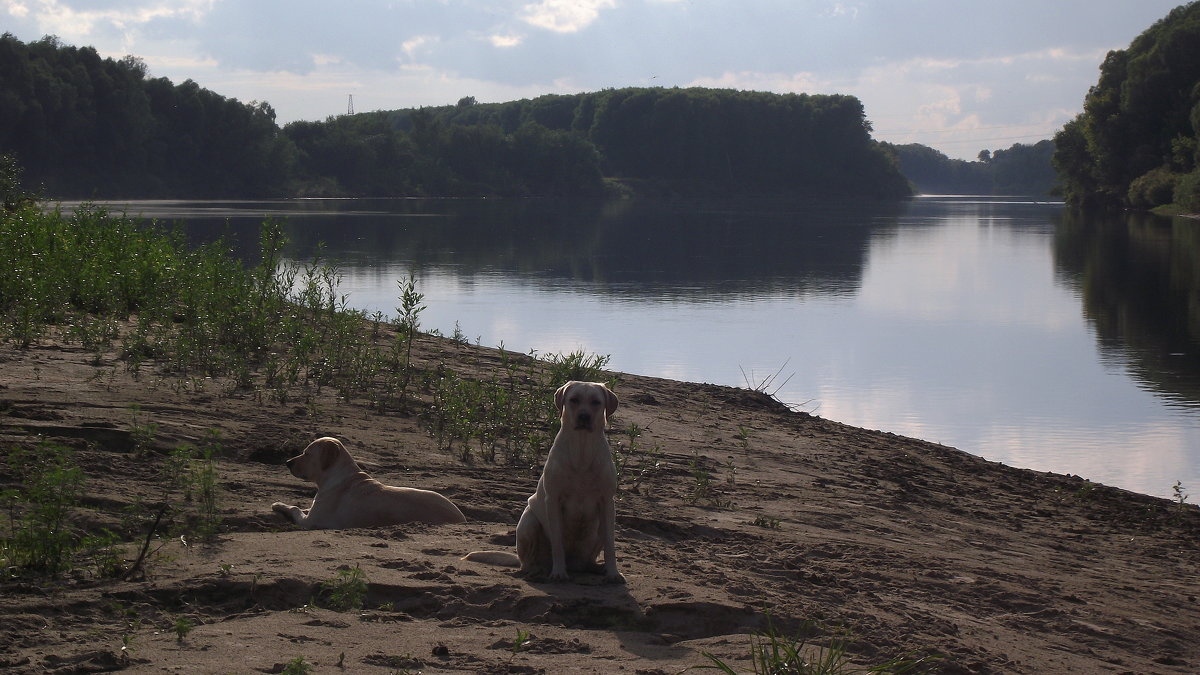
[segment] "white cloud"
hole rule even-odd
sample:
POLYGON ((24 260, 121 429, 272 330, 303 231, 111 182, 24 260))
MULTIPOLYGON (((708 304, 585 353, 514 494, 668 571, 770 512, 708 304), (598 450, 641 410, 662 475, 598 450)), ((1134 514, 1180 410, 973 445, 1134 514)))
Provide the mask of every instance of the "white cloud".
POLYGON ((27 6, 23 2, 7 1, 5 4, 7 10, 10 15, 17 18, 23 18, 27 16, 29 11, 27 6))
POLYGON ((687 86, 774 92, 779 93, 833 93, 836 87, 829 81, 820 80, 812 73, 803 72, 795 73, 764 73, 745 71, 741 72, 726 72, 716 77, 700 77, 689 82, 687 86))
POLYGON ((848 17, 855 20, 859 14, 859 7, 855 4, 848 4, 840 2, 835 2, 831 8, 826 12, 825 16, 836 17, 848 17))
POLYGON ((14 1, 6 2, 9 13, 15 17, 32 18, 43 33, 56 35, 67 41, 86 44, 92 41, 94 33, 103 28, 116 30, 127 35, 150 22, 158 19, 179 18, 196 21, 210 11, 216 0, 158 0, 121 8, 78 9, 60 0, 36 0, 31 6, 23 2, 14 1))
POLYGON ((193 72, 205 69, 215 69, 218 65, 217 61, 209 57, 175 56, 158 55, 144 58, 145 63, 153 72, 160 68, 169 71, 193 72))
POLYGON ((616 7, 615 0, 543 0, 539 3, 526 5, 522 19, 532 25, 559 33, 575 33, 586 27, 596 20, 602 10, 616 7))
POLYGON ((414 59, 421 49, 437 41, 437 37, 427 36, 417 36, 401 43, 402 50, 410 59, 414 59))
POLYGON ((499 48, 509 48, 517 46, 521 44, 523 39, 521 36, 513 35, 500 35, 492 35, 489 39, 492 45, 499 48))

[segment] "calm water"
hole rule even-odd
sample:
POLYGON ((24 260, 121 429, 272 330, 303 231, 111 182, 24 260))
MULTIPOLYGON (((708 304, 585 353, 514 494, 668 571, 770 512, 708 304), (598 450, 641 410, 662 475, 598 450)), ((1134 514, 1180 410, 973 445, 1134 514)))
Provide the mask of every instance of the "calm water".
POLYGON ((115 210, 166 220, 186 218, 201 237, 227 229, 249 242, 263 215, 287 216, 292 258, 307 261, 320 241, 343 268, 342 290, 355 307, 395 315, 397 280, 413 272, 427 300, 421 326, 520 351, 563 352, 579 349, 611 356, 611 368, 634 373, 738 386, 763 384, 785 402, 828 419, 941 442, 1005 464, 1083 476, 1100 482, 1169 498, 1177 480, 1200 500, 1200 222, 1145 217, 1081 218, 1055 204, 1003 198, 925 197, 889 209, 759 202, 706 205, 626 202, 572 205, 542 202, 333 200, 270 202, 135 202, 115 210))

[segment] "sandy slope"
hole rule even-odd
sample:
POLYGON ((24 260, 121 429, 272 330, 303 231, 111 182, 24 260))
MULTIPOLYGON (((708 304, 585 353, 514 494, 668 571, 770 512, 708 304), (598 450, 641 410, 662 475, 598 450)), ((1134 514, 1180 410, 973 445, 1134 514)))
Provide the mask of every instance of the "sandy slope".
MULTIPOLYGON (((90 353, 47 345, 26 351, 0 346, 0 448, 47 437, 77 447, 88 474, 88 502, 112 510, 149 491, 154 462, 132 454, 130 403, 139 405, 141 419, 159 425, 154 444, 161 452, 219 429, 226 454, 219 464, 225 532, 214 544, 170 542, 150 564, 148 578, 132 581, 69 578, 57 584, 0 584, 0 670, 15 672, 275 672, 300 655, 319 672, 675 672, 706 662, 704 650, 749 671, 750 635, 764 628, 768 611, 777 627, 792 634, 812 620, 817 645, 843 635, 856 664, 873 665, 895 656, 942 654, 936 670, 949 673, 1190 673, 1200 671, 1200 512, 1193 505, 1180 520, 1169 502, 1087 483, 1082 478, 1034 473, 980 460, 955 449, 796 414, 753 392, 622 374, 616 389, 623 401, 613 426, 641 425, 643 447, 662 446, 664 462, 633 487, 628 479, 618 505, 618 554, 628 585, 612 587, 586 577, 568 584, 528 583, 505 570, 459 560, 469 550, 510 547, 516 518, 537 480, 534 470, 460 462, 438 450, 413 417, 383 416, 327 396, 312 406, 258 403, 249 395, 224 396, 218 382, 180 391, 172 382, 146 374, 135 382, 113 361, 92 364, 90 353), (314 488, 291 477, 280 463, 319 435, 337 435, 375 476, 389 483, 435 488, 453 499, 470 519, 465 525, 298 533, 269 510, 274 500, 304 503, 314 488), (339 569, 358 565, 370 582, 365 611, 339 613, 309 604, 339 569), (715 481, 713 499, 692 504, 692 463, 696 454, 715 481), (181 641, 170 628, 183 615, 199 625, 181 641), (514 653, 513 640, 526 631, 531 638, 514 653), (131 636, 129 656, 122 657, 122 636, 131 636)), ((484 368, 495 352, 427 338, 420 354, 484 368)))

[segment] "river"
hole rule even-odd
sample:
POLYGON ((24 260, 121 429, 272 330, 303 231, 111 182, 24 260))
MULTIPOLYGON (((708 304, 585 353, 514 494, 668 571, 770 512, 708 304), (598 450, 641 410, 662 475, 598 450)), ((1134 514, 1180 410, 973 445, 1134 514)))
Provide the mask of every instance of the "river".
POLYGON ((296 200, 261 202, 133 202, 108 204, 111 211, 167 221, 184 219, 197 238, 228 231, 246 247, 264 216, 286 218, 290 258, 307 262, 318 249, 341 266, 343 291, 353 307, 395 315, 398 279, 414 273, 426 300, 420 327, 492 346, 541 354, 579 350, 610 356, 612 369, 674 379, 761 388, 796 408, 836 421, 940 442, 1007 465, 1079 475, 1098 482, 1171 499, 1176 481, 1200 498, 1200 222, 1132 214, 1084 217, 1054 202, 1002 197, 926 196, 888 206, 747 201, 574 203, 488 200, 296 200))

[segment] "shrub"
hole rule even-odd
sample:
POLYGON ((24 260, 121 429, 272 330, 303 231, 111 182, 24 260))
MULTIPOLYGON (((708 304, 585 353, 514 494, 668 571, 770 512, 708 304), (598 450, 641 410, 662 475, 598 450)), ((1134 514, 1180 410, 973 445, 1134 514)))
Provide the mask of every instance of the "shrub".
POLYGON ((1200 168, 1179 177, 1174 190, 1174 202, 1187 212, 1194 213, 1200 213, 1200 168))
POLYGON ((1168 167, 1162 166, 1152 170, 1135 179, 1130 185, 1127 196, 1128 203, 1133 207, 1144 208, 1150 208, 1171 203, 1179 176, 1172 173, 1168 167))
POLYGON ((70 511, 77 505, 83 481, 83 472, 75 463, 70 449, 43 442, 34 449, 13 448, 8 451, 6 459, 8 474, 19 479, 20 487, 0 492, 0 500, 8 509, 7 535, 0 531, 0 576, 13 574, 22 569, 31 570, 53 575, 70 569, 74 555, 81 544, 82 537, 69 522, 70 511))

